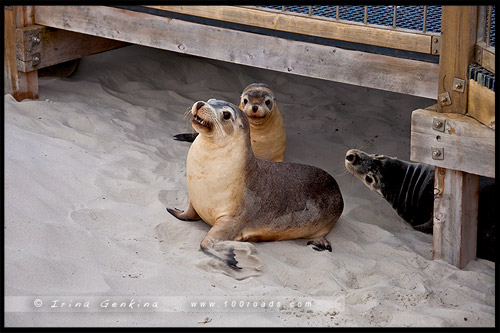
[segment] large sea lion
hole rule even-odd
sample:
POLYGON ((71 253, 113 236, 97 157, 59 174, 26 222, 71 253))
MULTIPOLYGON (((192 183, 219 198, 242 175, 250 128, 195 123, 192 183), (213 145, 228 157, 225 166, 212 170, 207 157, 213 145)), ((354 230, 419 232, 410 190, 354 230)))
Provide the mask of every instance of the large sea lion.
MULTIPOLYGON (((251 141, 252 148, 256 157, 266 160, 273 161, 284 161, 286 146, 286 134, 283 117, 273 92, 266 84, 260 83, 252 83, 243 90, 240 99, 239 108, 244 111, 249 120, 251 141)), ((174 136, 175 140, 193 142, 198 133, 191 134, 189 133, 179 134, 174 136)))
POLYGON ((170 213, 179 219, 191 221, 203 219, 211 228, 201 243, 201 249, 207 254, 224 261, 233 268, 239 268, 231 250, 222 253, 216 250, 214 245, 220 241, 272 241, 304 238, 311 239, 306 245, 312 244, 315 250, 331 250, 331 245, 324 237, 328 234, 342 213, 344 204, 339 187, 334 178, 325 171, 313 166, 294 163, 266 161, 256 158, 252 150, 250 139, 250 125, 246 114, 232 103, 211 99, 206 102, 196 102, 191 109, 193 127, 199 134, 188 151, 186 172, 189 203, 185 211, 167 208, 170 213))
MULTIPOLYGON (((433 233, 434 178, 434 166, 421 163, 414 163, 383 155, 367 153, 357 149, 351 149, 346 152, 345 167, 350 173, 362 180, 365 185, 379 194, 389 202, 399 215, 415 229, 427 233, 433 233)), ((480 176, 478 218, 478 229, 477 252, 478 257, 494 261, 496 256, 495 243, 495 179, 480 176)))

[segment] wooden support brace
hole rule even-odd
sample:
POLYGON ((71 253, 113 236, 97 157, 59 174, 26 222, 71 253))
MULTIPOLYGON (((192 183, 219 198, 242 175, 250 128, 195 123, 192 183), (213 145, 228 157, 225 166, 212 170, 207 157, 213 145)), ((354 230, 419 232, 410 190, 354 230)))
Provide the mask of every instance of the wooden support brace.
POLYGON ((474 58, 474 51, 477 34, 478 6, 442 6, 440 59, 439 64, 438 97, 437 113, 417 109, 412 115, 412 136, 411 159, 418 162, 429 163, 436 166, 434 212, 434 233, 433 238, 434 258, 441 259, 460 268, 465 267, 469 261, 475 258, 477 235, 477 220, 479 175, 494 176, 494 131, 480 127, 478 122, 471 118, 459 118, 467 113, 469 86, 467 70, 474 58))
POLYGON ((459 268, 465 267, 470 261, 475 259, 476 255, 477 241, 477 220, 479 185, 479 176, 459 171, 446 169, 437 167, 435 173, 435 189, 433 239, 433 258, 443 260, 459 268))
POLYGON ((477 242, 477 220, 479 175, 495 177, 495 131, 481 124, 476 120, 470 117, 454 113, 441 113, 429 110, 423 110, 419 109, 412 112, 411 144, 410 157, 412 161, 436 165, 435 178, 434 224, 433 240, 434 258, 443 260, 460 268, 466 267, 467 263, 475 258, 477 242))
POLYGON ((64 62, 84 57, 90 55, 106 51, 127 45, 126 43, 119 41, 78 33, 36 25, 32 25, 25 27, 16 29, 16 50, 17 70, 24 72, 28 72, 64 62))
POLYGON ((38 99, 38 74, 36 70, 28 72, 22 72, 17 69, 15 32, 17 28, 21 28, 33 24, 34 20, 33 6, 16 6, 4 7, 4 93, 12 94, 14 98, 18 101, 25 99, 38 99))
POLYGON ((35 22, 40 25, 82 33, 160 49, 245 65, 340 82, 429 98, 435 98, 437 85, 438 64, 343 49, 335 47, 298 41, 196 23, 118 8, 99 6, 35 6, 35 22), (220 47, 222 40, 225 45, 232 45, 229 49, 220 47))
POLYGON ((442 6, 441 39, 440 59, 439 63, 438 104, 438 112, 451 112, 465 114, 467 110, 467 69, 474 59, 474 50, 477 33, 477 15, 478 11, 477 6, 442 6), (457 79, 461 85, 458 89, 457 85, 457 79))
POLYGON ((494 178, 495 174, 495 131, 482 124, 469 116, 452 113, 441 113, 428 110, 418 109, 412 112, 411 125, 411 136, 410 159, 417 162, 431 164, 442 168, 446 168, 494 178))
POLYGON ((469 78, 469 89, 468 110, 468 114, 475 119, 484 124, 490 128, 495 129, 495 92, 492 90, 469 78))

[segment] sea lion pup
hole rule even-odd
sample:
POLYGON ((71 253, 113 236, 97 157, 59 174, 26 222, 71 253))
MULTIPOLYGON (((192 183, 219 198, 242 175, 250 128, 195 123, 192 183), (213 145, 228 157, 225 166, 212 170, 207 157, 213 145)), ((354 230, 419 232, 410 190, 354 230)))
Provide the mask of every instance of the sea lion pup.
MULTIPOLYGON (((415 229, 427 233, 433 233, 434 175, 435 166, 426 164, 409 162, 378 154, 371 154, 355 149, 351 149, 346 153, 345 166, 350 173, 362 180, 365 185, 379 194, 389 202, 399 215, 415 229)), ((480 177, 478 217, 478 238, 477 257, 495 261, 495 189, 495 180, 487 177, 480 177)))
POLYGON ((251 143, 254 154, 259 158, 271 161, 284 161, 286 146, 286 133, 283 118, 273 92, 268 86, 262 83, 252 83, 243 90, 240 100, 239 108, 245 113, 249 120, 250 128, 251 143))
MULTIPOLYGON (((239 108, 244 111, 248 118, 250 123, 250 132, 252 148, 256 157, 266 160, 275 161, 284 161, 286 146, 286 133, 283 118, 277 102, 273 92, 266 84, 260 83, 252 83, 245 88, 241 94, 239 108)), ((198 134, 183 133, 174 136, 175 139, 181 141, 188 141, 192 142, 198 134)))
POLYGON ((219 100, 211 99, 206 102, 201 101, 194 103, 191 112, 193 117, 192 126, 200 134, 190 147, 187 158, 186 171, 189 203, 185 211, 167 208, 170 213, 181 220, 193 221, 202 219, 212 227, 201 242, 201 249, 207 254, 224 261, 233 268, 238 268, 232 248, 223 253, 216 250, 216 243, 220 241, 268 241, 310 238, 307 245, 312 244, 315 250, 331 250, 330 243, 324 238, 332 228, 342 213, 344 204, 339 187, 334 178, 326 172, 316 167, 302 164, 261 160, 255 157, 250 142, 250 125, 245 113, 233 104, 219 100))

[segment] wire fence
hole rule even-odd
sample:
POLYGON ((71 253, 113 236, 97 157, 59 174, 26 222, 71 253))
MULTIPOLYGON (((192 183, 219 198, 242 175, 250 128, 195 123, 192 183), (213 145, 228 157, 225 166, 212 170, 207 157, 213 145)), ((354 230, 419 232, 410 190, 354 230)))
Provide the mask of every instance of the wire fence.
MULTIPOLYGON (((424 33, 441 33, 441 6, 387 6, 383 5, 369 6, 343 5, 345 6, 324 6, 320 5, 312 6, 264 6, 262 7, 279 10, 284 12, 299 13, 315 16, 332 18, 340 20, 377 25, 388 27, 415 30, 424 33)), ((482 6, 487 8, 483 10, 487 26, 484 30, 484 39, 487 44, 494 47, 495 45, 495 6, 482 6)))

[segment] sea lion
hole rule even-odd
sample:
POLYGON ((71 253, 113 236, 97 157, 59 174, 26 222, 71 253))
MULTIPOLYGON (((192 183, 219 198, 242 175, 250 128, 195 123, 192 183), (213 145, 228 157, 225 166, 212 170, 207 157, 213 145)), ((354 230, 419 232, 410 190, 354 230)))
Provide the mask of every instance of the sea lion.
MULTIPOLYGON (((266 84, 260 83, 252 83, 243 90, 240 99, 239 108, 244 111, 248 118, 250 123, 250 132, 252 148, 256 157, 271 161, 284 161, 286 146, 286 134, 283 117, 273 92, 266 84)), ((188 141, 192 142, 198 134, 183 133, 174 136, 175 139, 181 141, 188 141)))
POLYGON ((246 87, 243 91, 240 100, 240 108, 245 113, 249 120, 250 128, 251 143, 254 154, 259 158, 271 161, 284 161, 286 146, 286 134, 282 115, 277 102, 272 91, 267 85, 260 83, 254 83, 246 87))
POLYGON ((271 241, 304 238, 311 239, 306 245, 312 244, 315 250, 331 250, 331 245, 324 237, 328 234, 342 213, 344 204, 338 184, 332 176, 322 169, 313 166, 295 163, 266 161, 255 157, 250 140, 250 123, 245 113, 236 106, 225 101, 211 99, 206 102, 201 101, 194 103, 191 110, 193 128, 200 134, 191 145, 187 156, 186 171, 189 202, 185 210, 166 208, 170 213, 181 220, 193 221, 202 219, 212 227, 202 241, 200 247, 203 252, 224 261, 233 268, 239 268, 231 250, 221 253, 215 249, 215 243, 226 240, 237 241, 271 241))
MULTIPOLYGON (((351 149, 346 152, 345 167, 350 173, 362 180, 365 185, 379 194, 390 203, 397 213, 415 229, 427 233, 433 233, 434 180, 435 174, 435 167, 427 164, 410 162, 378 154, 371 154, 355 149, 351 149)), ((495 202, 494 179, 486 177, 480 177, 478 217, 478 236, 477 257, 495 261, 495 225, 494 216, 495 202)))

